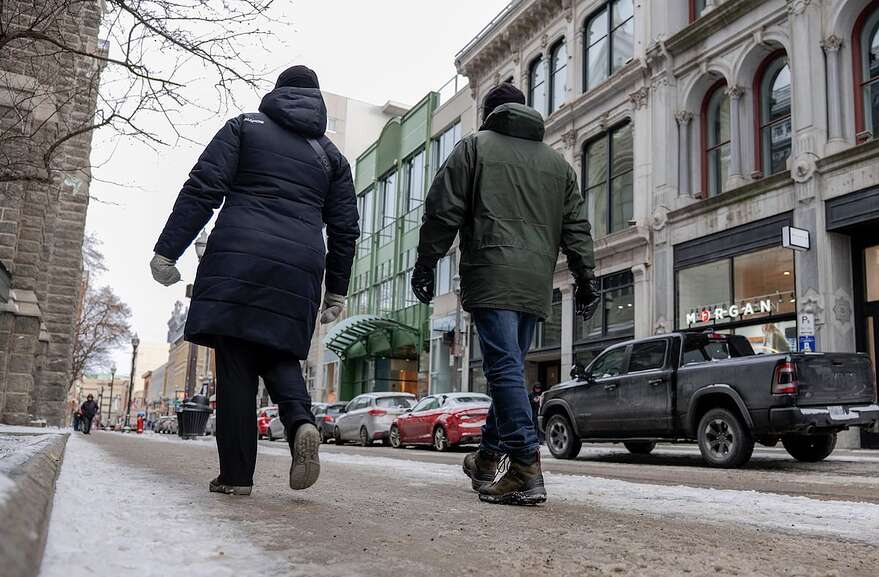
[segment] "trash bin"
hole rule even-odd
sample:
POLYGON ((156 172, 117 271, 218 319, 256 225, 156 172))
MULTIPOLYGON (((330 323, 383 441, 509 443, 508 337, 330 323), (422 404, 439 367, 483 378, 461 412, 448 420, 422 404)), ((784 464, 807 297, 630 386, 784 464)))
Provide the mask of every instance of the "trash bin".
POLYGON ((184 402, 177 412, 178 426, 178 435, 184 439, 193 439, 205 435, 205 431, 208 419, 212 412, 207 397, 203 395, 195 395, 191 399, 184 402))

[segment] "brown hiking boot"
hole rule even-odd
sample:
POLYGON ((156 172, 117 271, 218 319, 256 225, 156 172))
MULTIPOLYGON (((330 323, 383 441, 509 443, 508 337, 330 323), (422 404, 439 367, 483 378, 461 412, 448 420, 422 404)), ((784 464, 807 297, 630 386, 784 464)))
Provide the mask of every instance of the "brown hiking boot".
POLYGON ((479 451, 467 455, 464 460, 463 467, 463 471, 471 480, 473 490, 477 492, 484 486, 492 483, 497 473, 499 463, 503 455, 482 449, 477 450, 479 451))
POLYGON ((479 489, 479 497, 482 501, 495 504, 520 505, 536 505, 546 501, 546 494, 542 473, 539 452, 535 452, 532 456, 524 459, 514 458, 509 458, 509 468, 502 477, 490 485, 486 485, 479 489))

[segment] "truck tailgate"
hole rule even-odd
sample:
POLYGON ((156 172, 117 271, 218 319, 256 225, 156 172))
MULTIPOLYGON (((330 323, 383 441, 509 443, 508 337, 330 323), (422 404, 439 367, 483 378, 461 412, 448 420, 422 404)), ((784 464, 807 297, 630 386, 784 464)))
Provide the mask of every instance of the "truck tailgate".
POLYGON ((852 353, 819 353, 817 354, 798 354, 792 355, 796 365, 796 372, 799 385, 798 402, 799 406, 822 405, 838 405, 856 403, 872 403, 875 399, 875 386, 872 366, 867 355, 852 353))

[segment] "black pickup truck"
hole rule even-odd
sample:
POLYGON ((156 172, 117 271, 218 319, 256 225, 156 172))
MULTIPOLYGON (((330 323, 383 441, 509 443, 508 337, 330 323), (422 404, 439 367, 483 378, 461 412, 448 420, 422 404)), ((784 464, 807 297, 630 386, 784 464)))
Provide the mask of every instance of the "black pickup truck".
POLYGON ((741 466, 749 460, 756 442, 772 447, 780 440, 787 451, 799 461, 816 462, 828 457, 835 447, 837 432, 852 426, 873 426, 879 419, 875 378, 868 356, 858 353, 810 353, 756 354, 745 337, 713 333, 675 333, 618 344, 606 350, 586 367, 574 366, 571 381, 557 385, 544 394, 538 419, 549 449, 556 458, 571 459, 579 454, 582 442, 622 442, 631 453, 650 454, 657 441, 696 440, 705 461, 712 466, 729 468, 741 466))

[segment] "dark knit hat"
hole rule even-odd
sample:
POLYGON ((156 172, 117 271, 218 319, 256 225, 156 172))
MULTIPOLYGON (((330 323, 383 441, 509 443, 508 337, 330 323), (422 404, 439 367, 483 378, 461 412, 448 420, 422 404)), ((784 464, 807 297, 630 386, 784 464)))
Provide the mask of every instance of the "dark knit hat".
POLYGON ((509 103, 526 104, 526 99, 524 94, 512 84, 508 82, 503 82, 489 91, 483 102, 483 118, 487 118, 498 106, 509 103))
POLYGON ((287 69, 280 74, 276 83, 276 88, 285 87, 307 88, 320 89, 318 78, 315 72, 306 66, 300 65, 296 65, 287 69))

